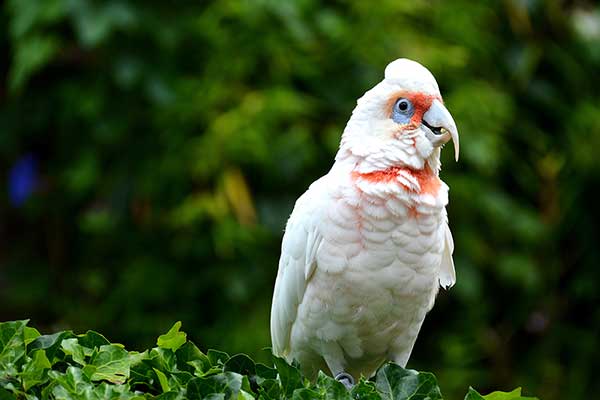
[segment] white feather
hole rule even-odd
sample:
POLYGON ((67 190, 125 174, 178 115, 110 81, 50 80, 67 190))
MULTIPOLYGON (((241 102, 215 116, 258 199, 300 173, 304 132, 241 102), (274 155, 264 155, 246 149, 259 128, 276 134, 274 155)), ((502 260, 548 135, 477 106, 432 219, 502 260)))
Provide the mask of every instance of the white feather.
MULTIPOLYGON (((278 272, 274 292, 271 313, 271 334, 274 354, 285 355, 289 353, 290 337, 292 325, 296 319, 298 307, 304 296, 307 283, 310 279, 316 267, 316 254, 323 239, 318 229, 318 222, 319 216, 315 213, 322 213, 323 209, 319 208, 319 202, 313 198, 313 194, 318 194, 318 190, 310 190, 300 197, 296 203, 294 211, 288 221, 283 239, 278 272)), ((319 185, 319 180, 310 186, 313 188, 319 185)))
POLYGON ((444 289, 448 289, 453 286, 456 282, 456 275, 452 256, 454 251, 454 247, 453 238, 447 222, 445 223, 444 238, 444 246, 441 266, 440 267, 440 279, 439 277, 440 284, 444 289))

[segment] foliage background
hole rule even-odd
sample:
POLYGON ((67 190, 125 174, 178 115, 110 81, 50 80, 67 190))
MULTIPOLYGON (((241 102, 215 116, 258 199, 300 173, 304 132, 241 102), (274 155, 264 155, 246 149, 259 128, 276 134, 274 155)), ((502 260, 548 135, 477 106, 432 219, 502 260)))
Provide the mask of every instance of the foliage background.
POLYGON ((451 188, 449 214, 455 238, 458 284, 448 293, 441 293, 423 328, 409 366, 436 372, 444 392, 457 399, 470 384, 483 391, 520 386, 544 399, 582 399, 600 391, 598 349, 600 329, 598 224, 600 213, 595 195, 600 179, 597 151, 600 147, 600 7, 586 1, 379 1, 177 1, 7 0, 0 8, 0 301, 0 321, 27 318, 44 331, 96 329, 134 349, 146 348, 177 319, 198 345, 259 356, 261 347, 269 345, 268 317, 282 231, 295 199, 331 166, 341 132, 358 97, 381 79, 385 64, 398 57, 414 58, 431 68, 461 132, 461 161, 456 165, 446 149, 442 176, 451 188))

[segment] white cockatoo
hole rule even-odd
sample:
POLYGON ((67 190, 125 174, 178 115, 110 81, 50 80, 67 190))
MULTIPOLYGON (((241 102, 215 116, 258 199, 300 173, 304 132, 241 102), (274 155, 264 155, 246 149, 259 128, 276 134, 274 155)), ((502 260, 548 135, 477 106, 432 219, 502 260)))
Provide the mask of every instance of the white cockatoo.
POLYGON ((435 78, 424 66, 408 59, 398 59, 386 66, 384 79, 360 98, 344 131, 334 164, 329 173, 316 181, 297 201, 285 229, 271 312, 271 334, 274 353, 290 361, 296 358, 306 375, 314 377, 319 370, 328 371, 349 387, 361 376, 370 377, 384 361, 391 360, 402 366, 406 365, 426 313, 432 308, 439 286, 447 288, 456 283, 452 255, 454 246, 447 218, 448 186, 439 179, 440 149, 448 140, 453 139, 456 161, 459 153, 458 131, 453 118, 445 107, 435 78))

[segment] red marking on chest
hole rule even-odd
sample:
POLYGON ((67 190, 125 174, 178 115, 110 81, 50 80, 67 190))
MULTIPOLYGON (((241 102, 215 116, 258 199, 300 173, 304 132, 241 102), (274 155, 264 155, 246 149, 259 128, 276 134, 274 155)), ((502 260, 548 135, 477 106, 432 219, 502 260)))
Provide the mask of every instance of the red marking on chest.
POLYGON ((384 170, 380 170, 367 173, 360 173, 356 171, 352 171, 352 178, 365 180, 374 183, 395 183, 414 193, 436 195, 441 187, 441 181, 437 175, 427 166, 422 169, 415 169, 407 167, 391 167, 384 170), (420 191, 416 191, 397 180, 397 178, 401 172, 406 172, 416 178, 420 187, 420 191))
POLYGON ((408 208, 408 214, 411 218, 415 218, 415 219, 419 217, 420 215, 418 212, 416 207, 413 206, 408 208))

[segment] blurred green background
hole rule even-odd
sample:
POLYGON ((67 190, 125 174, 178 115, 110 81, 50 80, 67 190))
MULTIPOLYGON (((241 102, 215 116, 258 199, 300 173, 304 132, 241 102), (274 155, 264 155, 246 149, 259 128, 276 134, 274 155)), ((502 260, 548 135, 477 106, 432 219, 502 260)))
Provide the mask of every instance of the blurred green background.
POLYGON ((268 319, 283 227, 297 197, 330 168, 343 129, 357 98, 382 79, 384 67, 393 59, 407 57, 420 61, 432 70, 461 132, 461 161, 454 164, 451 149, 444 151, 442 178, 451 186, 449 216, 456 244, 455 256, 458 284, 449 292, 441 293, 422 330, 408 367, 434 371, 449 399, 462 397, 469 384, 483 390, 522 387, 546 400, 591 398, 600 393, 598 337, 600 333, 599 282, 600 247, 598 193, 600 168, 600 8, 591 1, 368 1, 172 1, 10 0, 1 5, 0 48, 0 321, 27 318, 45 333, 61 329, 97 330, 133 349, 143 349, 177 320, 199 346, 257 355, 269 342, 268 319))

